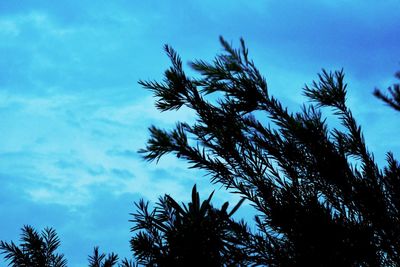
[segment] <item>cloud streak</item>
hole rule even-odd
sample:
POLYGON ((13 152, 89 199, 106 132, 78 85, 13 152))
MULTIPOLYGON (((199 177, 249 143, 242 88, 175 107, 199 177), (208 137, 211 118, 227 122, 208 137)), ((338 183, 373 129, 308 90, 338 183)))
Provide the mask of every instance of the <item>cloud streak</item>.
MULTIPOLYGON (((180 200, 187 200, 192 186, 197 183, 202 195, 207 195, 216 187, 209 184, 203 173, 187 169, 188 165, 172 156, 162 159, 158 165, 144 162, 136 151, 144 146, 148 136, 147 127, 153 124, 166 128, 172 127, 176 121, 193 121, 195 115, 187 111, 161 113, 154 108, 152 95, 137 85, 139 79, 161 79, 163 71, 168 67, 168 60, 162 50, 162 45, 167 42, 177 49, 185 62, 197 58, 211 59, 220 49, 217 40, 218 35, 224 35, 228 41, 236 41, 241 35, 247 40, 251 56, 267 78, 271 92, 291 109, 297 109, 304 99, 301 95, 301 88, 313 79, 321 68, 336 69, 344 67, 349 84, 349 102, 365 131, 367 142, 382 163, 385 151, 391 149, 399 157, 400 143, 392 138, 397 116, 373 98, 371 93, 375 85, 384 88, 393 82, 392 73, 398 69, 400 40, 398 36, 400 7, 397 1, 282 1, 178 1, 173 5, 164 1, 98 1, 95 6, 92 1, 70 1, 63 3, 42 0, 36 1, 0 1, 0 133, 0 176, 3 186, 0 193, 0 212, 9 214, 0 233, 2 237, 15 240, 18 233, 16 227, 30 222, 41 228, 48 225, 57 227, 72 266, 86 266, 86 256, 75 249, 74 241, 78 240, 88 255, 93 245, 99 244, 109 251, 122 251, 123 256, 128 256, 129 212, 133 212, 133 202, 141 198, 155 201, 160 194, 168 193, 180 200), (116 239, 109 238, 115 233, 116 239)), ((219 203, 226 199, 233 201, 238 199, 219 190, 215 200, 219 203)), ((250 209, 244 208, 243 215, 249 217, 250 209)))

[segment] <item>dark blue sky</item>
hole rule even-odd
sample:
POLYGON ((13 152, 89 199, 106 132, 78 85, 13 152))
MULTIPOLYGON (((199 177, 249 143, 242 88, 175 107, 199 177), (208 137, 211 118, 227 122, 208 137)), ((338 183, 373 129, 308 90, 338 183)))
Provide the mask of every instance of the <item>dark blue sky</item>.
MULTIPOLYGON (((296 110, 304 100, 301 91, 305 83, 310 83, 322 67, 331 70, 344 68, 349 86, 348 102, 365 132, 366 141, 381 165, 386 151, 391 150, 400 158, 400 141, 394 137, 400 126, 400 117, 370 95, 376 86, 386 88, 394 81, 393 73, 400 68, 400 5, 399 1, 327 1, 244 1, 81 1, 0 1, 0 212, 3 218, 0 233, 0 240, 17 240, 22 224, 30 224, 39 229, 49 225, 56 228, 62 240, 61 251, 65 253, 71 266, 86 266, 87 256, 95 245, 106 251, 113 251, 129 257, 129 213, 134 211, 133 203, 141 198, 155 201, 160 194, 168 193, 180 200, 187 200, 193 183, 198 183, 203 197, 217 188, 216 203, 237 199, 209 183, 202 173, 187 169, 187 164, 172 157, 165 157, 158 165, 146 163, 135 152, 144 146, 149 125, 154 124, 169 128, 178 120, 193 120, 191 114, 183 112, 160 114, 153 106, 153 97, 136 83, 140 79, 160 79, 169 62, 161 47, 166 43, 171 44, 181 55, 185 62, 195 58, 210 59, 221 50, 217 37, 221 35, 236 45, 240 36, 246 40, 251 56, 268 80, 271 92, 291 109, 296 110)), ((244 207, 239 215, 246 217, 250 207, 244 207)))

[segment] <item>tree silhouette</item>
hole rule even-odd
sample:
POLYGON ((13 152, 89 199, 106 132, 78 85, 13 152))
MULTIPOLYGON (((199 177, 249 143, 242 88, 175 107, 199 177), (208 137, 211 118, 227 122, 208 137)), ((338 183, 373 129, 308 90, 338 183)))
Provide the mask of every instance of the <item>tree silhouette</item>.
MULTIPOLYGON (((55 230, 51 228, 45 228, 40 235, 33 227, 27 225, 22 228, 21 241, 22 243, 18 247, 14 242, 8 243, 0 240, 0 250, 2 254, 5 254, 5 259, 9 261, 9 266, 16 267, 67 267, 67 260, 65 259, 63 254, 56 254, 55 252, 60 245, 60 241, 55 230)), ((124 259, 118 265, 118 255, 113 253, 106 255, 102 252, 100 255, 98 247, 95 247, 92 255, 88 257, 89 267, 111 267, 115 266, 124 267, 133 267, 134 265, 131 261, 124 259)))
MULTIPOLYGON (((304 93, 311 101, 299 112, 291 113, 274 96, 270 95, 266 81, 248 55, 248 51, 242 39, 240 49, 235 49, 222 38, 220 38, 224 51, 211 62, 196 60, 190 63, 191 68, 200 75, 191 78, 184 73, 181 59, 170 46, 164 47, 173 65, 166 71, 164 81, 139 81, 141 85, 151 90, 156 98, 156 106, 160 111, 176 110, 184 106, 196 112, 196 123, 179 122, 174 130, 168 131, 151 126, 149 139, 146 148, 141 150, 147 160, 157 160, 167 153, 173 153, 192 164, 193 168, 206 170, 214 183, 219 183, 239 194, 251 202, 259 213, 255 218, 258 230, 252 234, 247 247, 251 252, 253 264, 272 266, 400 266, 400 165, 391 152, 387 156, 388 166, 381 170, 377 165, 372 154, 367 148, 362 132, 346 102, 346 85, 343 71, 328 72, 323 70, 318 79, 304 88, 304 93), (343 126, 331 129, 320 111, 323 107, 330 107, 343 126)), ((398 86, 391 90, 392 99, 376 91, 375 95, 397 109, 398 86)))
POLYGON ((134 266, 132 262, 125 259, 119 264, 118 263, 118 255, 114 253, 109 254, 107 255, 104 253, 99 254, 99 248, 95 247, 93 251, 93 253, 88 259, 89 263, 89 267, 110 267, 117 266, 117 263, 119 267, 132 267, 134 266))
POLYGON ((14 242, 8 243, 0 240, 0 250, 2 254, 5 254, 5 259, 9 261, 9 266, 18 267, 63 267, 67 266, 67 262, 63 254, 57 254, 56 251, 60 244, 59 239, 54 229, 50 228, 45 228, 40 234, 30 226, 27 225, 22 228, 21 240, 20 238, 21 243, 18 247, 14 242))
MULTIPOLYGON (((375 96, 383 101, 395 110, 400 111, 400 84, 396 83, 389 87, 388 89, 389 95, 387 95, 380 90, 375 88, 374 93, 375 96)), ((400 71, 395 74, 396 78, 400 80, 400 71)))
MULTIPOLYGON (((268 90, 267 82, 250 59, 243 40, 239 49, 235 49, 221 38, 224 51, 211 62, 197 60, 189 64, 198 73, 198 77, 188 77, 184 72, 181 59, 170 46, 164 47, 173 64, 166 72, 164 81, 139 81, 143 86, 153 91, 157 99, 156 106, 161 111, 176 110, 184 106, 195 111, 197 120, 194 124, 179 122, 174 130, 168 131, 151 126, 147 147, 140 151, 148 161, 159 160, 165 153, 173 153, 192 164, 193 168, 206 170, 214 183, 220 184, 242 196, 242 200, 228 213, 228 202, 218 209, 210 204, 213 193, 202 203, 195 186, 192 191, 192 201, 187 205, 180 205, 168 195, 160 198, 154 209, 149 210, 149 204, 141 200, 136 204, 138 211, 133 216, 131 247, 138 261, 136 265, 157 266, 400 266, 400 164, 390 151, 387 155, 387 167, 379 168, 372 153, 368 150, 361 130, 346 102, 347 85, 342 71, 328 72, 323 70, 318 79, 304 88, 304 95, 311 101, 298 112, 289 112, 268 90), (251 232, 244 222, 236 222, 231 217, 245 198, 259 211, 255 219, 257 231, 251 232), (340 127, 329 127, 320 109, 329 107, 341 123, 340 127)), ((55 252, 61 243, 52 227, 44 229, 40 234, 30 226, 23 226, 20 246, 0 240, 0 250, 11 267, 65 267, 67 262, 63 255, 55 252)), ((101 254, 96 246, 89 260, 89 267, 135 266, 126 259, 119 263, 117 254, 101 254)), ((387 95, 376 88, 374 95, 396 110, 400 112, 400 95, 399 84, 394 84, 387 95)))
POLYGON ((89 263, 89 267, 111 267, 117 264, 118 260, 118 256, 115 254, 113 253, 109 254, 106 258, 106 254, 103 253, 99 254, 99 248, 97 247, 95 247, 93 253, 93 255, 88 257, 89 263))
MULTIPOLYGON (((148 203, 141 200, 136 204, 138 211, 134 213, 132 221, 135 225, 130 229, 136 234, 131 240, 131 247, 137 260, 136 264, 126 259, 119 262, 118 255, 114 253, 107 254, 99 252, 99 248, 95 247, 92 255, 88 256, 89 267, 130 267, 142 265, 151 266, 228 266, 246 265, 250 258, 250 251, 246 248, 250 238, 247 227, 243 221, 237 222, 230 218, 242 204, 244 199, 240 201, 228 212, 229 203, 225 202, 219 210, 210 205, 213 193, 205 201, 201 202, 195 185, 192 191, 192 199, 190 203, 180 206, 173 198, 168 195, 160 198, 155 208, 149 213, 148 203)), ((10 261, 10 266, 17 267, 66 267, 67 263, 62 254, 54 254, 60 243, 55 230, 46 227, 41 236, 31 226, 24 226, 22 235, 20 248, 13 243, 0 242, 0 249, 5 255, 6 260, 10 261)))
POLYGON ((180 205, 169 195, 161 197, 153 210, 149 210, 149 203, 142 200, 136 204, 138 211, 133 216, 134 226, 131 230, 137 234, 131 240, 131 246, 139 264, 147 266, 229 266, 246 265, 248 257, 245 242, 249 237, 246 225, 242 222, 236 222, 229 217, 241 206, 242 200, 228 213, 228 202, 224 203, 220 210, 215 208, 210 203, 213 193, 206 200, 201 202, 195 185, 192 191, 191 203, 180 205))

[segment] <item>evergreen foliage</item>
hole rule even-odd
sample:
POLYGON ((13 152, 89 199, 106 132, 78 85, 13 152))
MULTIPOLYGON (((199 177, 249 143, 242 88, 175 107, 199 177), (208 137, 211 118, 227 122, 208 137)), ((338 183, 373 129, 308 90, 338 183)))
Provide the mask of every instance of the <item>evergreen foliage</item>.
POLYGON ((99 248, 95 247, 92 255, 88 257, 89 265, 89 267, 110 267, 117 266, 117 263, 119 267, 132 267, 134 266, 132 262, 126 259, 122 260, 120 264, 118 264, 118 255, 114 253, 109 254, 107 255, 104 253, 99 254, 99 248))
POLYGON ((22 228, 22 233, 20 239, 21 243, 18 247, 14 242, 8 243, 0 240, 0 250, 2 254, 4 254, 5 259, 9 261, 9 266, 16 267, 63 267, 67 266, 67 262, 63 254, 55 253, 60 244, 59 239, 54 229, 50 228, 45 228, 40 234, 30 226, 27 225, 22 228))
MULTIPOLYGON (((199 77, 188 77, 184 72, 181 59, 171 47, 166 45, 165 49, 173 65, 167 70, 163 81, 139 81, 143 86, 153 91, 156 98, 156 106, 160 111, 176 110, 184 106, 195 111, 197 121, 191 125, 185 122, 179 122, 174 130, 168 131, 150 126, 150 138, 145 149, 141 150, 147 160, 157 160, 167 153, 173 153, 192 164, 193 168, 206 170, 214 183, 221 184, 245 198, 259 211, 255 219, 259 231, 251 234, 251 242, 246 245, 253 256, 253 263, 270 266, 400 266, 400 190, 400 165, 389 152, 387 158, 388 166, 381 170, 377 165, 372 154, 367 148, 362 132, 346 102, 346 85, 343 71, 328 72, 323 70, 317 80, 304 88, 304 93, 312 102, 303 106, 302 112, 290 113, 274 96, 270 95, 266 81, 248 56, 248 51, 243 41, 239 49, 235 49, 221 37, 224 52, 216 57, 213 62, 198 60, 191 62, 190 66, 198 73, 199 77), (331 108, 343 127, 330 129, 321 113, 323 107, 331 108), (209 95, 217 97, 217 101, 210 100, 209 95)), ((398 102, 398 85, 389 90, 392 97, 385 97, 379 90, 374 93, 396 109, 398 102)))
MULTIPOLYGON (((202 203, 195 185, 190 203, 179 205, 170 195, 161 196, 153 209, 149 209, 149 203, 142 200, 136 203, 137 212, 133 214, 131 248, 137 260, 136 264, 126 259, 118 263, 118 255, 100 253, 97 246, 88 260, 90 267, 181 266, 400 266, 400 164, 389 151, 387 155, 387 166, 382 169, 378 167, 373 155, 367 148, 362 132, 346 102, 347 85, 342 71, 330 72, 323 70, 318 79, 304 88, 304 95, 311 101, 299 112, 291 113, 268 90, 267 82, 250 59, 243 39, 238 50, 220 38, 224 51, 211 62, 197 60, 189 64, 199 77, 188 77, 184 72, 181 59, 170 46, 164 47, 173 64, 166 72, 164 81, 139 81, 142 85, 155 93, 157 108, 162 111, 177 110, 184 106, 196 112, 196 123, 179 122, 173 130, 168 131, 151 126, 149 139, 146 148, 140 151, 148 161, 158 160, 167 153, 173 153, 192 164, 192 168, 206 170, 212 181, 240 195, 242 199, 229 213, 227 201, 219 210, 211 205, 212 194, 202 203), (230 217, 245 200, 249 201, 259 213, 255 216, 257 230, 252 232, 243 221, 237 222, 230 217), (330 128, 320 110, 329 107, 342 124, 340 128, 330 128)), ((12 267, 64 267, 68 264, 63 255, 56 252, 60 242, 55 231, 49 227, 40 233, 29 226, 23 226, 20 245, 0 241, 0 251, 12 267)), ((400 111, 400 84, 394 84, 386 94, 376 88, 374 95, 396 110, 400 111)))
POLYGON ((186 205, 180 205, 168 195, 160 198, 154 209, 150 211, 147 203, 142 200, 137 204, 138 213, 133 214, 133 222, 135 226, 130 229, 137 234, 131 240, 131 246, 139 264, 146 266, 237 266, 245 266, 247 262, 247 250, 242 241, 248 239, 248 229, 243 222, 237 223, 229 217, 241 206, 242 200, 228 213, 228 201, 219 209, 214 208, 210 203, 213 193, 206 200, 201 202, 195 185, 192 191, 192 201, 186 205))
POLYGON ((116 254, 112 253, 106 256, 106 254, 102 253, 100 255, 98 247, 95 247, 93 253, 93 255, 88 258, 89 263, 89 267, 110 267, 115 266, 118 260, 118 256, 116 254))
MULTIPOLYGON (((389 95, 387 95, 380 90, 379 89, 375 89, 374 94, 375 96, 383 101, 395 110, 400 111, 400 83, 396 83, 389 87, 387 91, 388 91, 389 95)), ((400 80, 400 71, 395 74, 396 78, 400 80)))
MULTIPOLYGON (((136 204, 137 212, 132 214, 134 226, 130 229, 135 233, 131 240, 131 247, 136 259, 136 264, 126 259, 119 261, 118 254, 112 253, 107 255, 99 252, 99 247, 94 247, 93 254, 88 257, 88 267, 107 267, 162 266, 245 266, 249 261, 248 250, 245 243, 249 238, 249 232, 244 222, 235 222, 231 217, 244 201, 240 201, 228 212, 229 203, 225 202, 220 209, 214 208, 211 203, 213 192, 206 201, 201 202, 195 185, 192 191, 191 203, 179 205, 169 194, 161 197, 153 210, 149 212, 149 203, 141 200, 136 204)), ((63 255, 53 254, 60 243, 54 230, 46 228, 41 238, 32 227, 28 226, 23 228, 21 251, 13 242, 9 243, 0 242, 0 251, 6 254, 5 259, 10 261, 9 265, 15 267, 63 267, 67 266, 63 255)))

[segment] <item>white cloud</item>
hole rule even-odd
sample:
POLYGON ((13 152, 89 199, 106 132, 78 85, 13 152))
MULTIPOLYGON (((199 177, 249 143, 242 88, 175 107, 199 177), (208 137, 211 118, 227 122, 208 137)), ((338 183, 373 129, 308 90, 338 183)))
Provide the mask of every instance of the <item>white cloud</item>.
POLYGON ((31 13, 11 16, 0 16, 0 33, 12 35, 13 37, 17 37, 27 27, 32 27, 38 29, 45 32, 53 38, 58 37, 62 37, 75 31, 71 28, 63 27, 61 25, 57 25, 46 13, 33 11, 31 13))
POLYGON ((12 115, 2 123, 3 132, 2 141, 8 145, 3 147, 3 154, 0 171, 11 173, 23 177, 25 186, 24 192, 35 202, 59 204, 72 208, 82 205, 89 205, 96 195, 96 185, 109 190, 111 194, 139 194, 148 199, 154 199, 167 192, 179 196, 186 195, 185 184, 190 172, 185 169, 185 164, 172 157, 168 160, 162 160, 158 166, 147 164, 139 157, 116 157, 106 152, 117 147, 137 151, 139 147, 144 147, 145 139, 148 135, 146 122, 150 121, 172 127, 177 120, 190 120, 192 115, 182 112, 174 117, 159 113, 153 106, 152 97, 133 104, 120 104, 108 99, 108 103, 101 99, 97 100, 89 98, 83 94, 57 94, 42 96, 24 96, 0 92, 0 106, 3 110, 3 116, 12 115), (152 177, 151 169, 164 171, 165 177, 152 177), (96 135, 92 132, 97 129, 111 135, 111 139, 106 135, 96 135), (20 124, 14 125, 16 121, 25 123, 26 127, 24 131, 20 124), (105 119, 113 123, 104 123, 105 119), (12 152, 15 157, 8 157, 12 152))

